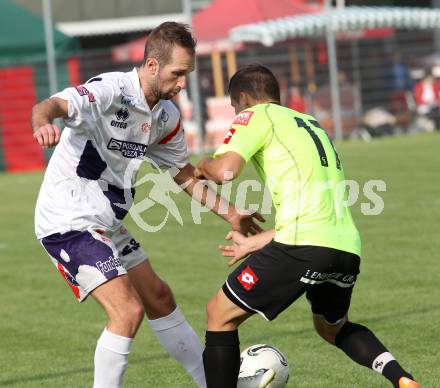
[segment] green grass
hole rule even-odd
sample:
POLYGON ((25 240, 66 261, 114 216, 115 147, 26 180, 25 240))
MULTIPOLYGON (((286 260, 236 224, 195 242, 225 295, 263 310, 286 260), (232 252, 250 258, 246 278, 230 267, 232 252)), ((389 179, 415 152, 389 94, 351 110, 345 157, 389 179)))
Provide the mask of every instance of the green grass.
MULTIPOLYGON (((355 142, 337 144, 349 179, 355 179, 362 185, 370 179, 383 179, 387 185, 387 191, 381 194, 386 204, 383 213, 377 216, 366 216, 361 213, 361 203, 370 201, 362 194, 352 209, 363 240, 362 271, 353 295, 351 319, 369 326, 409 371, 415 374, 424 387, 440 387, 439 359, 440 343, 439 327, 440 317, 439 257, 440 203, 440 134, 433 134, 380 139, 371 143, 355 142)), ((41 173, 0 176, 0 387, 91 387, 95 341, 105 325, 105 315, 92 299, 81 305, 77 303, 34 237, 33 228, 33 209, 42 177, 41 173)), ((169 282, 184 313, 199 335, 203 336, 205 327, 204 306, 212 294, 220 287, 229 270, 216 248, 229 228, 220 219, 210 214, 202 215, 202 225, 194 225, 190 211, 190 203, 183 193, 174 197, 182 210, 183 226, 171 219, 160 233, 150 234, 144 232, 128 219, 127 226, 150 254, 152 263, 160 275, 169 282)), ((307 303, 302 299, 270 324, 257 317, 249 320, 240 329, 242 347, 255 343, 267 342, 276 345, 286 354, 291 366, 291 387, 313 388, 389 387, 388 383, 375 373, 350 362, 341 351, 324 343, 314 332, 307 303)), ((126 387, 192 387, 191 381, 176 363, 162 350, 145 322, 135 341, 126 376, 126 387)), ((145 217, 151 222, 160 222, 166 210, 156 205, 145 217)), ((255 176, 250 167, 244 172, 247 179, 255 176)))

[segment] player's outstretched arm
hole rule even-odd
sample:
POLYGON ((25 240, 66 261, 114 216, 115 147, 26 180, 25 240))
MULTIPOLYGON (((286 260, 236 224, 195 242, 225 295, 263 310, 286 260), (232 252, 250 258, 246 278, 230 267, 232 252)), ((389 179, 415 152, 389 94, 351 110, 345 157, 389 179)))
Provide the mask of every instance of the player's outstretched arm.
POLYGON ((245 163, 245 161, 242 156, 235 152, 230 151, 215 158, 205 158, 198 163, 194 172, 194 176, 199 179, 206 179, 211 180, 218 184, 222 184, 230 181, 236 178, 240 173, 245 163))
POLYGON ((55 146, 60 141, 61 132, 57 125, 51 123, 56 118, 68 118, 68 108, 67 101, 56 97, 44 100, 33 107, 32 114, 32 119, 33 136, 40 146, 44 148, 55 146))
POLYGON ((237 209, 235 206, 222 197, 205 183, 194 177, 195 167, 189 163, 178 172, 174 177, 175 182, 181 186, 190 196, 209 208, 212 211, 230 224, 232 229, 240 232, 246 235, 250 233, 254 234, 262 232, 262 229, 255 221, 265 222, 264 217, 257 212, 249 212, 237 209), (215 198, 215 201, 207 200, 210 198, 215 198))
POLYGON ((228 263, 229 267, 233 265, 237 262, 248 256, 249 254, 262 248, 270 242, 273 238, 275 234, 275 230, 271 229, 259 234, 250 237, 246 237, 240 233, 235 231, 231 231, 226 235, 225 239, 230 241, 233 243, 230 245, 220 245, 219 248, 223 256, 232 258, 228 263))

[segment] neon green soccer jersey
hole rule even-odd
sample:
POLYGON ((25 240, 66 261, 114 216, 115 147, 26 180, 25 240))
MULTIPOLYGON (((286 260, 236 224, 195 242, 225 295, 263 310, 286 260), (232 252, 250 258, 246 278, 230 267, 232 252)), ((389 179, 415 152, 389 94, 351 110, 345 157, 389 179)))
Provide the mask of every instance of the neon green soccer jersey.
POLYGON ((314 117, 271 103, 259 104, 239 113, 226 137, 223 145, 216 151, 215 156, 231 151, 240 154, 246 162, 251 160, 270 191, 276 212, 275 225, 275 241, 291 245, 308 245, 328 247, 360 255, 361 247, 360 237, 347 204, 347 193, 342 165, 337 153, 331 141, 314 117))

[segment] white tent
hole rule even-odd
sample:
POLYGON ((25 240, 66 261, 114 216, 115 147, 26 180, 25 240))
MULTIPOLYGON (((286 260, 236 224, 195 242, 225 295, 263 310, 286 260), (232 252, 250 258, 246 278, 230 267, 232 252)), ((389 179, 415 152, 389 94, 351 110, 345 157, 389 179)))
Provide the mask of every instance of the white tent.
POLYGON ((324 35, 329 25, 333 33, 388 27, 393 27, 399 29, 431 29, 440 27, 440 9, 391 7, 375 7, 354 6, 341 9, 334 9, 327 12, 281 18, 265 22, 245 25, 233 28, 230 33, 231 40, 238 42, 260 42, 265 45, 270 46, 277 42, 293 38, 324 35))
POLYGON ((329 69, 332 94, 332 107, 335 124, 335 138, 341 138, 341 117, 339 105, 339 90, 336 78, 337 70, 336 52, 334 38, 339 33, 370 29, 391 27, 398 29, 433 29, 440 28, 440 9, 422 8, 384 7, 353 6, 343 8, 331 9, 321 13, 286 17, 258 23, 239 26, 231 29, 230 38, 233 42, 259 42, 266 46, 270 46, 278 42, 301 37, 307 37, 326 36, 329 55, 329 69))

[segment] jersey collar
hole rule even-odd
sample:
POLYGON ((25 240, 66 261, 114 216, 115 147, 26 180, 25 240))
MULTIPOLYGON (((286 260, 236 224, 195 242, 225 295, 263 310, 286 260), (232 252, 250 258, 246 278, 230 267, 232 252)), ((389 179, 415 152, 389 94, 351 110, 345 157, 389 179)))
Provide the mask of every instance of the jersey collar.
POLYGON ((137 67, 134 67, 132 71, 128 73, 132 86, 132 90, 131 92, 136 98, 142 106, 144 108, 149 112, 151 112, 156 111, 160 109, 162 105, 162 100, 159 100, 153 108, 151 110, 147 102, 144 94, 141 87, 140 80, 137 67))
POLYGON ((138 68, 134 67, 132 71, 127 73, 129 79, 132 86, 132 90, 128 91, 130 95, 134 96, 138 102, 145 110, 150 111, 150 109, 146 101, 145 96, 142 90, 138 73, 138 68))

